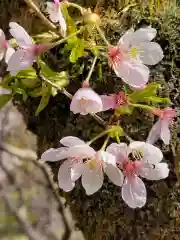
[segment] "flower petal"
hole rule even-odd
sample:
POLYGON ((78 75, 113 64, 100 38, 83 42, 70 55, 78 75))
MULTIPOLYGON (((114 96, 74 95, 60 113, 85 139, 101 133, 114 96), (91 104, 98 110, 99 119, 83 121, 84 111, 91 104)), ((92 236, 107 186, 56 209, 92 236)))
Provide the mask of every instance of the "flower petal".
POLYGON ((26 32, 24 28, 15 22, 10 22, 9 24, 10 30, 9 30, 11 35, 15 38, 19 46, 22 47, 22 48, 33 44, 33 42, 31 38, 27 32, 26 32))
POLYGON ((100 97, 102 101, 103 106, 103 110, 101 111, 105 111, 111 109, 115 109, 116 107, 116 100, 115 95, 109 95, 111 96, 105 95, 100 95, 100 97))
POLYGON ((101 188, 103 183, 104 178, 102 168, 100 167, 94 168, 90 168, 88 164, 89 163, 85 164, 84 164, 83 168, 82 179, 82 185, 85 190, 87 195, 89 195, 93 194, 101 188))
POLYGON ((84 145, 85 143, 85 142, 77 137, 72 136, 68 136, 63 138, 60 140, 60 143, 67 147, 71 147, 79 145, 84 145))
POLYGON ((114 184, 118 186, 122 186, 124 177, 122 173, 118 167, 117 168, 116 161, 116 157, 110 153, 106 152, 102 152, 101 150, 102 154, 101 155, 104 162, 104 170, 108 177, 114 184))
POLYGON ((154 65, 161 61, 163 59, 164 55, 162 49, 158 43, 152 42, 147 42, 145 43, 141 43, 139 52, 140 54, 139 56, 141 61, 145 64, 150 65, 154 65))
POLYGON ((144 85, 148 82, 149 76, 149 71, 148 67, 139 62, 134 60, 135 61, 119 61, 112 65, 115 72, 118 77, 122 78, 123 81, 131 86, 131 87, 138 88, 144 87, 144 85))
POLYGON ((82 145, 80 145, 69 148, 68 152, 68 156, 72 158, 83 159, 94 157, 94 156, 96 153, 96 152, 93 148, 86 144, 82 145))
POLYGON ((165 144, 169 145, 168 144, 170 143, 171 135, 169 127, 169 122, 165 120, 160 121, 162 122, 161 125, 161 131, 160 136, 164 143, 165 144))
POLYGON ((8 62, 8 66, 7 71, 9 71, 12 76, 14 76, 21 70, 27 69, 28 67, 32 66, 35 59, 36 59, 34 55, 33 55, 27 51, 22 49, 18 50, 11 56, 11 57, 8 62))
POLYGON ((121 47, 119 48, 128 49, 131 43, 132 38, 134 34, 134 30, 132 28, 127 31, 126 32, 120 39, 118 43, 118 45, 121 47))
POLYGON ((149 180, 160 180, 168 177, 169 173, 169 169, 167 163, 159 163, 155 165, 155 167, 152 166, 152 167, 141 169, 141 176, 149 180))
POLYGON ((152 28, 149 26, 147 27, 141 28, 134 32, 133 36, 131 40, 131 44, 132 46, 141 45, 141 43, 145 42, 149 42, 155 37, 157 32, 156 29, 152 28))
POLYGON ((128 147, 126 143, 122 143, 118 144, 117 143, 113 143, 111 144, 107 147, 106 152, 110 153, 116 157, 116 161, 117 163, 121 163, 127 160, 129 152, 128 147))
POLYGON ((48 161, 52 162, 61 160, 67 158, 68 154, 67 155, 68 151, 67 152, 68 148, 64 147, 62 147, 57 149, 51 148, 44 152, 41 156, 41 160, 48 161))
POLYGON ((130 178, 125 178, 124 185, 123 183, 122 190, 122 196, 123 200, 127 203, 128 206, 132 208, 136 208, 138 207, 140 208, 144 206, 146 202, 146 195, 147 195, 145 186, 143 182, 139 177, 135 176, 133 178, 129 179, 130 178))
POLYGON ((80 178, 82 174, 83 169, 83 165, 85 164, 81 164, 77 163, 79 164, 73 164, 72 168, 71 169, 71 178, 73 182, 74 180, 74 182, 80 178))
POLYGON ((146 141, 148 143, 153 144, 160 138, 161 130, 161 122, 163 122, 159 119, 153 126, 150 131, 146 141))
POLYGON ((80 114, 85 115, 89 113, 96 113, 102 111, 103 107, 102 101, 99 95, 96 93, 90 88, 80 88, 74 95, 71 102, 70 106, 70 110, 75 114, 80 113, 80 114))
POLYGON ((67 192, 71 191, 74 188, 75 184, 73 180, 72 182, 71 175, 71 166, 69 161, 64 161, 64 164, 63 162, 59 169, 58 176, 58 184, 60 188, 67 192))
POLYGON ((15 52, 14 48, 13 48, 9 45, 8 45, 5 56, 5 61, 8 65, 8 62, 11 57, 15 52))
POLYGON ((163 156, 162 151, 158 148, 154 146, 151 144, 145 142, 135 141, 131 143, 130 142, 129 148, 131 148, 133 152, 134 151, 140 151, 142 153, 143 157, 142 161, 151 164, 156 164, 160 162, 163 158, 163 156))

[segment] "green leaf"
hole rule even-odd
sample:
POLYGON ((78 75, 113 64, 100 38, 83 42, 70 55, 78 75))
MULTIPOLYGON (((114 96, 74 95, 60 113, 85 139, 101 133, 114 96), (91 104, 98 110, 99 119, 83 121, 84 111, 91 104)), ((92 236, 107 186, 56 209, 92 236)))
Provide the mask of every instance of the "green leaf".
POLYGON ((44 82, 42 82, 42 97, 39 105, 36 111, 35 116, 39 115, 40 112, 46 107, 49 102, 49 101, 51 94, 51 87, 52 89, 51 85, 48 84, 44 82))
POLYGON ((36 73, 35 69, 32 67, 29 68, 24 70, 22 70, 17 74, 16 78, 19 79, 22 84, 25 88, 34 88, 38 85, 39 81, 39 80, 36 73))
POLYGON ((139 90, 134 91, 133 93, 129 95, 129 97, 132 103, 147 101, 148 100, 149 102, 148 97, 151 97, 156 96, 157 92, 157 91, 160 87, 160 85, 156 83, 150 83, 145 89, 139 90))
POLYGON ((23 78, 33 79, 37 77, 35 69, 32 67, 29 68, 24 70, 22 70, 15 76, 18 78, 22 78, 25 79, 23 78))
POLYGON ((130 106, 122 106, 116 109, 116 114, 119 115, 131 115, 134 109, 134 107, 130 106))
POLYGON ((64 17, 65 17, 68 31, 68 35, 73 33, 77 31, 76 25, 74 21, 69 14, 67 7, 65 4, 62 4, 61 6, 61 10, 64 17))
POLYGON ((0 95, 0 109, 4 107, 10 100, 11 98, 12 100, 12 94, 4 94, 0 95))
POLYGON ((68 85, 69 81, 67 72, 65 71, 59 72, 55 72, 49 68, 47 64, 41 60, 39 61, 42 75, 46 78, 60 87, 64 87, 68 85))
POLYGON ((28 97, 28 96, 25 90, 21 88, 16 88, 15 92, 22 95, 23 99, 23 101, 26 101, 28 97))
POLYGON ((3 78, 1 82, 1 86, 4 88, 9 88, 9 84, 14 80, 14 77, 8 74, 9 75, 7 75, 3 78))
POLYGON ((158 103, 171 104, 171 102, 169 98, 164 98, 153 96, 152 97, 148 97, 148 99, 146 100, 153 102, 154 103, 158 103))
POLYGON ((84 46, 84 40, 82 39, 78 39, 78 41, 77 41, 75 46, 71 51, 71 53, 69 59, 71 63, 75 63, 78 59, 79 58, 85 55, 84 46))

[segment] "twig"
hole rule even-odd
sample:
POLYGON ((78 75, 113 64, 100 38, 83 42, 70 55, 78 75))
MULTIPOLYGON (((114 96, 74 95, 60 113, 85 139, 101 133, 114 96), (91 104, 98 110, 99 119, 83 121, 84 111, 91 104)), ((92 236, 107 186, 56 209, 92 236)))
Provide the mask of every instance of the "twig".
POLYGON ((93 71, 97 60, 97 56, 95 56, 95 57, 92 64, 87 77, 84 82, 89 83, 89 81, 91 77, 93 71))
POLYGON ((97 24, 96 27, 96 28, 100 36, 107 46, 110 46, 110 44, 106 38, 103 32, 97 24))
MULTIPOLYGON (((57 89, 62 93, 68 97, 70 99, 72 99, 73 96, 64 88, 63 87, 59 87, 59 86, 52 82, 48 79, 43 76, 40 72, 40 69, 37 69, 36 66, 34 66, 38 77, 39 77, 39 79, 46 82, 51 85, 57 89)), ((106 125, 106 123, 102 118, 95 114, 90 114, 99 124, 105 127, 106 125)))
POLYGON ((29 7, 34 10, 37 16, 43 21, 46 26, 52 30, 56 30, 57 29, 55 25, 46 18, 45 16, 38 7, 33 1, 34 0, 24 0, 29 7))

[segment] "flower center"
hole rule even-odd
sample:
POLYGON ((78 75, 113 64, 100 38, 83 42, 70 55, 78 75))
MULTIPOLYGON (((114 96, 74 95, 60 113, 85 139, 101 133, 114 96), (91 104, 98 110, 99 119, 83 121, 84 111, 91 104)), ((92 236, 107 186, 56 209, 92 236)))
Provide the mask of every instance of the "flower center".
POLYGON ((110 47, 109 50, 108 54, 110 59, 113 63, 117 61, 121 61, 123 59, 124 55, 119 46, 117 47, 118 46, 114 47, 110 47))
POLYGON ((127 98, 126 94, 122 91, 119 92, 119 93, 115 95, 116 101, 116 106, 119 107, 123 105, 127 104, 127 98))
POLYGON ((128 161, 124 161, 122 165, 122 169, 124 170, 124 175, 127 177, 132 177, 136 175, 137 173, 137 169, 139 165, 139 161, 132 161, 128 159, 128 161))

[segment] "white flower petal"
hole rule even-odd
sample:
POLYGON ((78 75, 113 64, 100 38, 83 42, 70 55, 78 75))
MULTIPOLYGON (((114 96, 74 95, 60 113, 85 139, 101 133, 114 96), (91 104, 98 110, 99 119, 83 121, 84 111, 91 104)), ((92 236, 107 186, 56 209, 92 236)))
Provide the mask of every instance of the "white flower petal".
POLYGON ((148 27, 137 29, 139 30, 135 31, 131 39, 131 44, 132 46, 141 45, 142 42, 149 42, 155 37, 157 32, 156 29, 152 28, 149 25, 148 27))
POLYGON ((68 136, 63 138, 60 140, 60 143, 67 147, 71 147, 79 145, 84 145, 85 143, 85 142, 77 137, 72 136, 68 136))
POLYGON ((152 42, 147 42, 145 43, 141 43, 139 53, 140 60, 145 64, 150 65, 154 65, 161 61, 163 59, 164 55, 162 49, 158 43, 152 42))
POLYGON ((8 65, 8 62, 11 57, 15 52, 14 48, 13 48, 9 45, 8 45, 5 56, 5 61, 8 65))
POLYGON ((83 165, 85 164, 81 164, 77 163, 79 164, 73 164, 72 168, 71 169, 71 178, 73 182, 74 180, 74 182, 80 178, 82 174, 83 169, 83 165))
POLYGON ((142 172, 141 176, 149 180, 160 180, 168 177, 169 173, 169 169, 167 164, 165 163, 159 163, 155 165, 155 167, 151 166, 153 167, 145 168, 141 170, 142 172))
POLYGON ((131 150, 140 151, 143 155, 143 161, 146 162, 150 164, 156 164, 160 162, 163 158, 163 156, 162 151, 158 148, 150 144, 145 142, 135 141, 131 143, 130 142, 129 148, 133 149, 131 150))
POLYGON ((67 161, 66 161, 60 166, 58 174, 58 184, 60 188, 67 192, 71 191, 73 189, 75 185, 74 181, 72 181, 71 176, 71 166, 69 162, 67 161))
POLYGON ((164 143, 165 144, 169 145, 168 144, 170 143, 171 135, 169 127, 169 122, 165 120, 160 121, 162 122, 161 125, 161 131, 160 136, 164 143))
POLYGON ((153 126, 150 131, 146 141, 148 143, 153 144, 160 138, 161 130, 161 119, 159 119, 153 126))
POLYGON ((75 114, 80 113, 80 114, 85 115, 89 113, 96 113, 102 111, 103 107, 102 101, 99 95, 96 93, 90 88, 80 88, 74 95, 71 102, 70 106, 70 110, 75 114))
POLYGON ((145 87, 143 86, 148 82, 149 76, 149 68, 138 61, 132 60, 134 61, 120 61, 115 63, 117 64, 113 64, 113 68, 115 72, 118 77, 122 78, 123 81, 132 87, 137 88, 145 87))
POLYGON ((15 22, 10 22, 9 24, 10 30, 9 30, 11 34, 16 40, 19 46, 23 48, 23 47, 27 47, 28 45, 32 45, 33 43, 32 39, 31 38, 27 32, 26 32, 24 28, 15 22))
POLYGON ((115 109, 116 107, 116 99, 114 95, 109 95, 111 96, 105 95, 100 95, 100 97, 102 101, 103 107, 103 111, 105 111, 111 109, 115 109))
POLYGON ((132 38, 134 34, 134 30, 132 29, 130 29, 127 31, 126 32, 120 39, 118 43, 118 45, 121 47, 119 48, 128 49, 131 43, 132 38))
POLYGON ((6 52, 6 49, 0 49, 0 61, 3 59, 6 52))
POLYGON ((135 176, 133 178, 129 179, 130 178, 125 178, 124 185, 123 183, 122 190, 122 196, 123 200, 127 203, 128 206, 132 208, 136 208, 138 207, 140 208, 144 206, 146 202, 146 195, 147 195, 145 186, 143 182, 139 177, 135 176))
POLYGON ((67 27, 65 19, 60 8, 59 7, 58 15, 58 19, 61 29, 61 33, 63 37, 66 37, 67 27))
POLYGON ((87 195, 89 195, 93 194, 101 188, 103 183, 104 178, 102 168, 100 167, 94 168, 90 168, 88 164, 89 163, 85 164, 84 164, 83 168, 82 179, 82 185, 85 190, 87 195))
POLYGON ((44 152, 41 156, 41 160, 46 161, 55 162, 53 161, 58 161, 64 159, 68 157, 68 148, 64 147, 60 147, 62 148, 56 148, 58 149, 51 148, 44 152))
POLYGON ((103 156, 102 158, 104 162, 104 170, 108 177, 114 184, 118 186, 122 186, 124 177, 122 173, 118 167, 116 165, 116 157, 113 155, 107 152, 103 152, 105 153, 101 155, 103 156))
POLYGON ((96 153, 96 152, 93 148, 86 144, 82 145, 80 145, 69 148, 68 152, 68 156, 72 158, 84 159, 94 157, 94 156, 96 153))
POLYGON ((14 76, 21 70, 27 69, 28 67, 32 66, 34 61, 35 61, 36 57, 27 51, 28 50, 19 49, 12 55, 8 62, 8 66, 7 71, 9 71, 12 76, 14 76))
POLYGON ((117 143, 113 143, 111 144, 107 147, 106 151, 110 153, 116 157, 116 161, 117 163, 121 163, 127 160, 129 152, 128 147, 126 143, 122 143, 118 144, 117 143))

